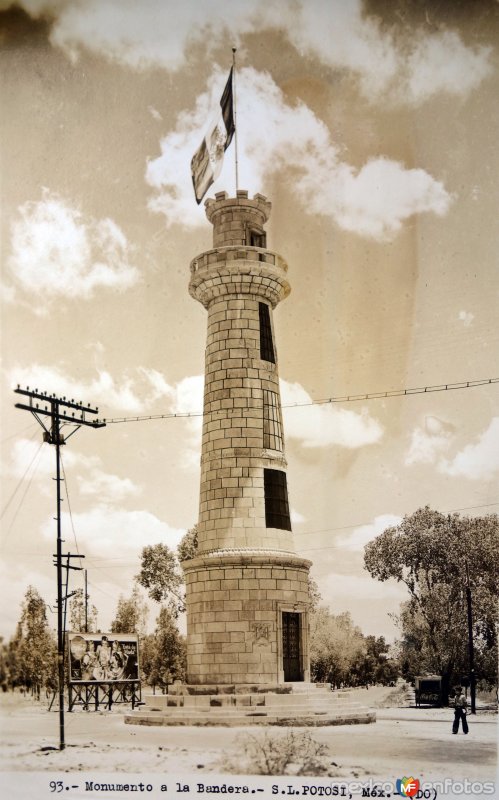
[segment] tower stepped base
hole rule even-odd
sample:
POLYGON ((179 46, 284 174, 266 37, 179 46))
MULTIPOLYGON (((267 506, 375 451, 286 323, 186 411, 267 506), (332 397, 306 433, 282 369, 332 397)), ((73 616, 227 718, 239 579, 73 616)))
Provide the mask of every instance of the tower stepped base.
POLYGON ((359 724, 368 724, 376 721, 375 711, 351 700, 348 692, 330 692, 328 688, 317 688, 312 684, 283 684, 275 687, 223 686, 193 686, 171 687, 175 694, 149 696, 141 709, 125 716, 125 724, 157 726, 226 726, 231 727, 254 725, 300 726, 317 726, 359 724))

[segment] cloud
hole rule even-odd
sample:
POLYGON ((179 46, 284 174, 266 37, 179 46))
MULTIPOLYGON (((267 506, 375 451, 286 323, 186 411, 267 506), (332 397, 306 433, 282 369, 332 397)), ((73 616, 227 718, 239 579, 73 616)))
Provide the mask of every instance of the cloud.
MULTIPOLYGON (((128 497, 140 494, 141 490, 129 478, 122 478, 102 471, 100 458, 96 456, 86 456, 72 449, 65 449, 62 460, 65 471, 76 473, 76 482, 81 495, 88 496, 98 496, 100 502, 114 503, 119 502, 128 497)), ((26 483, 34 481, 42 493, 51 494, 47 479, 55 475, 55 457, 53 447, 38 440, 29 440, 21 437, 13 443, 9 459, 1 468, 1 476, 24 479, 26 483)))
POLYGON ((398 585, 395 581, 385 582, 378 581, 367 575, 329 573, 325 582, 323 577, 319 585, 320 591, 335 609, 348 608, 351 604, 352 597, 364 600, 384 600, 389 598, 392 608, 397 600, 401 601, 407 598, 407 589, 398 585))
POLYGON ((285 0, 267 3, 263 0, 201 3, 191 0, 181 3, 153 0, 140 4, 122 0, 88 0, 84 3, 64 0, 25 0, 19 3, 33 17, 46 16, 52 20, 51 41, 75 61, 82 48, 137 70, 160 67, 172 71, 184 68, 193 47, 204 47, 207 55, 227 42, 243 42, 245 35, 279 30, 301 55, 314 57, 329 68, 348 71, 356 78, 360 91, 373 102, 386 93, 393 101, 403 104, 418 104, 441 91, 463 96, 476 87, 491 71, 491 48, 466 46, 457 32, 446 27, 430 34, 426 28, 383 27, 379 19, 366 13, 362 0, 329 0, 311 0, 291 4, 285 0))
POLYGON ((0 285, 0 301, 1 301, 7 304, 13 304, 16 299, 16 292, 14 287, 1 282, 0 285))
POLYGON ((336 615, 346 610, 350 612, 355 623, 359 625, 365 635, 371 634, 377 636, 383 635, 389 641, 400 635, 394 622, 388 615, 393 612, 398 610, 400 603, 407 599, 407 589, 393 580, 382 582, 372 579, 368 574, 345 574, 337 572, 320 573, 320 565, 317 565, 317 574, 313 576, 317 582, 322 598, 322 604, 327 605, 336 615))
POLYGON ((413 431, 410 448, 404 461, 407 466, 419 463, 424 464, 434 464, 440 473, 456 477, 460 476, 473 480, 490 480, 499 469, 499 417, 494 417, 486 430, 482 432, 475 442, 467 445, 452 458, 445 457, 456 437, 456 430, 454 426, 435 417, 427 416, 424 427, 418 427, 413 431))
MULTIPOLYGON (((183 452, 179 457, 179 465, 186 469, 198 468, 201 445, 204 376, 189 376, 174 384, 169 384, 163 374, 157 370, 145 367, 131 369, 117 379, 106 370, 97 368, 90 379, 73 378, 61 367, 36 364, 17 366, 6 372, 6 379, 11 388, 16 385, 37 387, 42 391, 46 391, 87 403, 91 397, 91 404, 99 407, 98 419, 112 419, 118 412, 124 416, 137 416, 151 412, 155 405, 163 401, 158 413, 183 415, 189 413, 195 415, 184 420, 183 452)), ((125 487, 115 481, 114 488, 117 492, 125 487)), ((105 488, 111 492, 113 488, 108 481, 105 488)), ((102 347, 97 344, 98 355, 102 355, 102 347)), ((85 484, 89 493, 91 484, 85 484)))
POLYGON ((337 546, 352 551, 362 551, 367 544, 389 527, 396 526, 402 521, 402 517, 391 514, 385 514, 376 517, 373 523, 368 525, 363 525, 356 528, 347 536, 342 537, 337 540, 337 546))
POLYGON ((439 465, 439 471, 452 476, 461 476, 473 480, 491 480, 499 470, 499 417, 494 417, 491 421, 489 427, 481 433, 476 442, 468 445, 458 452, 452 460, 446 460, 442 459, 439 465))
POLYGON ((198 413, 202 411, 203 405, 204 375, 198 375, 194 376, 188 376, 175 385, 175 406, 178 411, 182 413, 198 413))
POLYGON ((161 114, 154 106, 150 105, 149 104, 148 109, 148 110, 152 117, 157 121, 161 121, 163 118, 161 114))
MULTIPOLYGON (((35 587, 44 600, 55 610, 55 599, 57 590, 54 576, 49 576, 40 569, 28 565, 25 560, 21 562, 18 558, 13 561, 4 559, 0 560, 0 601, 2 605, 2 630, 9 636, 14 634, 21 615, 22 606, 28 586, 35 587)), ((47 620, 51 630, 57 627, 57 617, 47 608, 47 620)), ((46 561, 51 565, 52 561, 47 554, 46 561)), ((39 555, 38 562, 42 562, 43 557, 39 555)))
MULTIPOLYGON (((102 502, 90 511, 72 514, 72 519, 66 511, 61 514, 62 531, 67 541, 73 542, 72 530, 74 529, 79 552, 86 556, 81 565, 88 569, 88 584, 92 602, 97 605, 99 612, 99 626, 106 626, 113 617, 119 594, 129 595, 134 579, 140 568, 140 554, 143 546, 164 543, 174 550, 184 534, 186 529, 176 529, 146 510, 140 509, 127 511, 102 502)), ((29 582, 37 587, 48 601, 52 602, 56 589, 54 577, 48 578, 43 574, 44 567, 51 566, 50 549, 44 558, 39 559, 39 571, 27 572, 25 567, 17 573, 17 563, 7 571, 6 580, 1 582, 4 597, 9 599, 9 609, 13 598, 21 600, 29 582)), ((46 548, 53 542, 55 534, 55 523, 49 516, 41 527, 41 542, 46 548)), ((13 627, 19 616, 19 611, 16 607, 15 612, 1 615, 5 627, 13 627)), ((75 573, 71 578, 73 588, 81 582, 80 573, 75 573)), ((155 605, 152 622, 159 611, 155 605)), ((70 548, 74 553, 74 544, 70 548)))
POLYGON ((118 380, 104 369, 97 369, 95 377, 86 380, 66 374, 62 367, 55 367, 35 363, 28 366, 15 366, 7 374, 7 381, 12 386, 19 384, 23 386, 37 387, 42 391, 46 391, 87 403, 91 400, 91 405, 100 405, 100 416, 110 416, 110 411, 115 409, 132 414, 138 414, 149 408, 158 400, 164 397, 175 398, 175 389, 169 385, 159 372, 145 368, 139 368, 129 371, 118 380))
POLYGON ((82 495, 91 496, 97 496, 101 502, 119 502, 128 497, 137 495, 141 493, 141 489, 134 484, 129 478, 120 478, 115 475, 105 473, 100 469, 94 469, 90 475, 86 477, 79 475, 77 478, 79 491, 82 495))
POLYGON ((204 380, 203 374, 196 376, 188 376, 175 385, 175 395, 174 408, 181 413, 192 413, 196 415, 185 420, 185 434, 183 440, 184 448, 180 457, 180 463, 183 468, 188 470, 199 469, 201 449, 202 431, 202 419, 204 380))
POLYGON ((1 473, 4 477, 9 476, 18 479, 22 479, 25 475, 28 480, 36 477, 46 477, 54 474, 55 468, 55 462, 53 453, 49 445, 41 442, 41 432, 37 440, 29 440, 25 438, 16 439, 12 445, 9 460, 5 462, 2 461, 1 469, 1 473))
POLYGON ((425 417, 424 427, 419 426, 415 428, 412 434, 410 447, 404 462, 406 466, 419 463, 430 464, 436 463, 440 455, 450 447, 455 434, 455 430, 454 426, 439 419, 433 416, 425 417))
POLYGON ((429 34, 424 28, 399 29, 383 29, 378 18, 365 14, 363 0, 356 0, 346 3, 341 0, 329 3, 329 12, 321 0, 306 0, 298 13, 285 15, 284 23, 291 41, 299 51, 317 57, 331 68, 351 70, 357 77, 362 94, 373 102, 386 94, 391 101, 403 105, 421 103, 441 91, 464 96, 492 72, 491 47, 467 47, 455 31, 445 30, 429 34))
POLYGON ((399 70, 404 76, 399 89, 398 95, 401 100, 402 93, 406 93, 408 102, 419 104, 438 92, 445 92, 456 95, 465 96, 480 84, 492 71, 491 56, 493 48, 485 47, 470 48, 466 46, 455 31, 444 30, 430 35, 417 35, 404 65, 399 64, 399 70))
POLYGON ((324 203, 331 203, 331 214, 343 229, 381 240, 389 238, 400 230, 404 221, 416 214, 430 211, 440 216, 446 215, 452 200, 441 182, 434 180, 424 169, 405 169, 401 163, 385 158, 372 159, 356 173, 352 167, 339 163, 335 169, 330 170, 332 181, 330 185, 324 187, 321 195, 316 193, 314 183, 318 183, 319 175, 315 164, 304 181, 306 187, 310 210, 318 214, 323 213, 324 203), (310 177, 313 181, 309 187, 310 177))
POLYGON ((139 371, 148 381, 152 390, 152 392, 148 399, 148 403, 152 403, 164 397, 174 401, 175 397, 175 388, 168 384, 163 374, 154 369, 141 367, 139 371))
POLYGON ((298 524, 302 523, 306 521, 306 517, 305 517, 299 512, 292 508, 291 508, 290 512, 291 522, 294 524, 298 524))
MULTIPOLYGON (((340 227, 367 237, 384 240, 397 233, 406 219, 417 213, 428 212, 444 215, 450 206, 451 198, 442 184, 422 169, 406 169, 401 163, 385 158, 372 159, 359 169, 340 161, 338 152, 324 123, 302 102, 289 104, 269 74, 247 68, 240 71, 238 77, 239 183, 251 192, 264 191, 270 179, 286 170, 292 170, 296 198, 300 198, 307 213, 332 217, 340 227)), ((213 110, 219 101, 227 75, 217 72, 209 82, 212 90, 198 97, 194 110, 180 114, 175 131, 169 133, 161 142, 161 155, 149 161, 146 172, 146 180, 154 191, 149 203, 151 210, 164 214, 169 225, 175 223, 190 227, 205 224, 203 208, 193 208, 190 161, 213 110)), ((233 186, 233 162, 228 153, 216 188, 233 186)))
POLYGON ((474 319, 474 317, 473 313, 465 311, 466 310, 461 310, 458 315, 458 319, 463 322, 464 326, 466 327, 470 327, 474 319))
MULTIPOLYGON (((15 440, 12 445, 9 461, 2 468, 2 474, 20 479, 26 476, 26 478, 44 479, 55 474, 55 457, 53 447, 41 441, 42 434, 40 429, 39 437, 35 440, 22 437, 15 440)), ((72 450, 67 450, 64 454, 64 466, 70 468, 78 468, 93 469, 99 462, 99 458, 85 456, 72 450)))
POLYGON ((18 217, 12 225, 12 252, 8 262, 8 267, 15 286, 48 304, 56 297, 87 299, 91 297, 96 289, 109 288, 124 290, 136 283, 139 278, 139 271, 129 263, 130 247, 121 229, 109 218, 98 220, 83 217, 81 212, 56 195, 44 190, 42 200, 37 202, 27 202, 18 208, 18 217))
MULTIPOLYGON (((285 437, 299 440, 304 447, 327 447, 333 445, 339 445, 346 448, 353 449, 378 442, 383 437, 383 429, 380 423, 371 416, 365 408, 360 412, 349 411, 332 404, 326 405, 314 405, 283 409, 285 437)), ((299 383, 289 383, 281 379, 280 384, 283 405, 311 403, 311 397, 299 383)))
MULTIPOLYGON (((164 543, 175 549, 186 530, 173 528, 146 510, 124 510, 102 503, 88 511, 80 513, 73 513, 71 520, 66 512, 61 515, 63 531, 70 531, 74 527, 80 548, 91 558, 112 559, 118 557, 124 560, 136 557, 144 546, 164 543)), ((49 539, 53 538, 54 526, 52 519, 47 519, 42 528, 43 535, 49 539)))

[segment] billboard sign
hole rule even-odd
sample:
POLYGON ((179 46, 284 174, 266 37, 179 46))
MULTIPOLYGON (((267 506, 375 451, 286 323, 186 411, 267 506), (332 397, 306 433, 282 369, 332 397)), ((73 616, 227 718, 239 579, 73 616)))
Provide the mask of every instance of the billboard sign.
POLYGON ((124 634, 68 633, 69 666, 69 683, 95 682, 108 683, 139 680, 139 660, 138 637, 134 634, 124 634))

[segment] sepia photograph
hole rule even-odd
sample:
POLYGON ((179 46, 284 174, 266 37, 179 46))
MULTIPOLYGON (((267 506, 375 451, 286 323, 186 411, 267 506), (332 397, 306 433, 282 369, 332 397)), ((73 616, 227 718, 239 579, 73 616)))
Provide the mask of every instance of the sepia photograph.
POLYGON ((1 445, 0 787, 8 800, 119 798, 130 791, 153 798, 234 795, 326 797, 497 798, 499 530, 499 1, 484 0, 0 0, 1 445))

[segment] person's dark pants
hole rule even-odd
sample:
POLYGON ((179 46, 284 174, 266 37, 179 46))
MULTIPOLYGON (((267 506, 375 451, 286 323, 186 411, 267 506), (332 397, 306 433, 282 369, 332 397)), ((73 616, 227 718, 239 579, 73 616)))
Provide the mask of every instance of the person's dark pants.
POLYGON ((458 707, 460 708, 455 708, 455 715, 452 730, 453 734, 457 734, 459 729, 459 721, 462 720, 462 725, 463 733, 466 734, 468 733, 468 726, 466 714, 464 708, 458 707))

